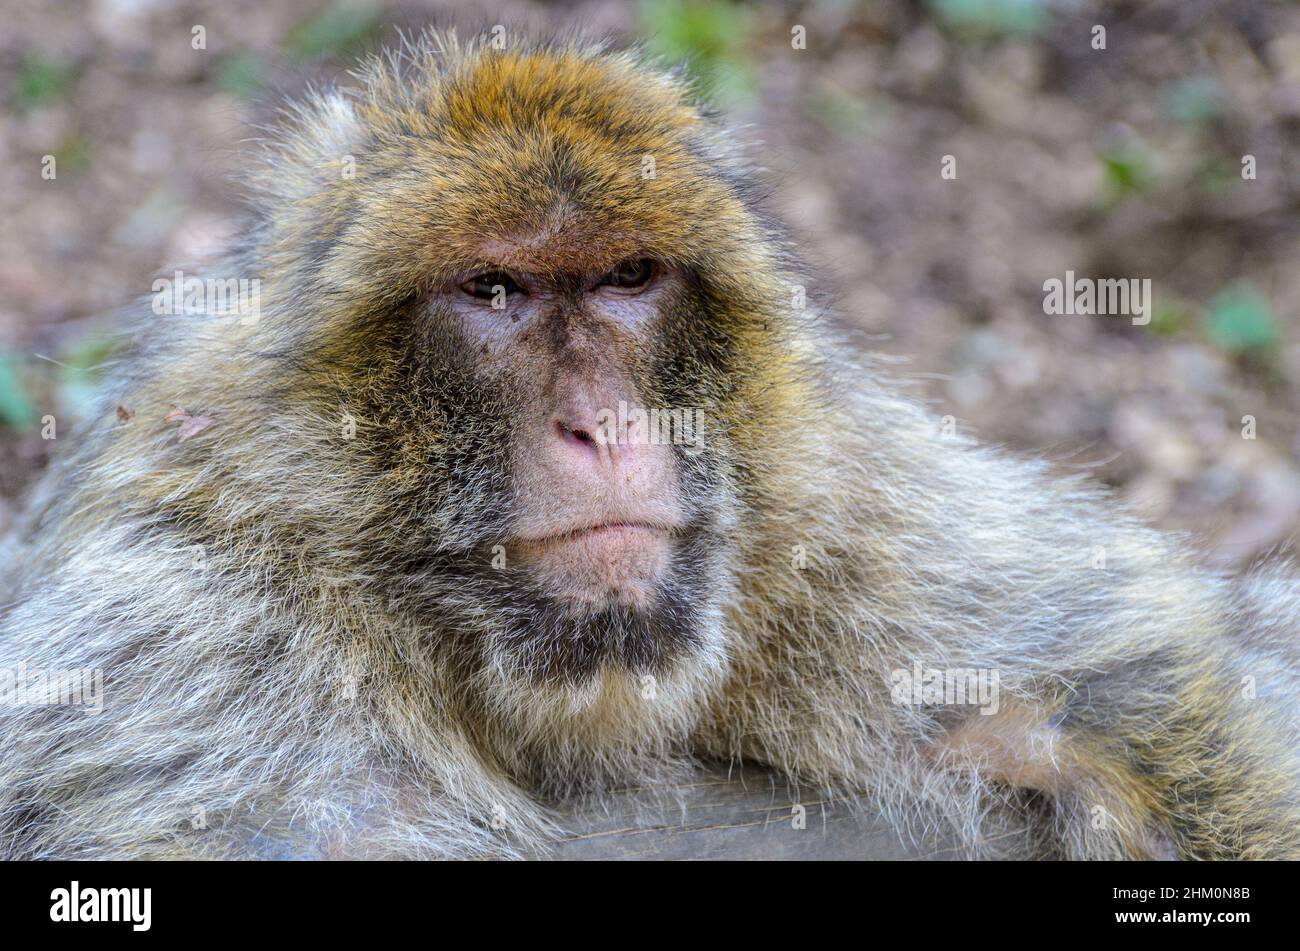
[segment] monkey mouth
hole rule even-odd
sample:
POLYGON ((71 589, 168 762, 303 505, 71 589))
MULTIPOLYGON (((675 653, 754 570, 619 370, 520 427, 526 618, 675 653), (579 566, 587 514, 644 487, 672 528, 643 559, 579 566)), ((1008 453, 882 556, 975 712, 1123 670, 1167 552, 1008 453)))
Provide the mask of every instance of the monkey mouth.
POLYGON ((657 587, 668 571, 672 546, 672 529, 665 525, 639 521, 609 521, 586 525, 542 536, 520 539, 515 547, 517 555, 559 600, 588 605, 619 603, 630 606, 646 606, 652 601, 657 587))
POLYGON ((543 547, 588 539, 598 539, 614 543, 642 541, 656 536, 666 538, 671 532, 671 528, 663 525, 646 522, 628 521, 612 521, 594 524, 534 538, 519 539, 522 545, 530 547, 543 547))

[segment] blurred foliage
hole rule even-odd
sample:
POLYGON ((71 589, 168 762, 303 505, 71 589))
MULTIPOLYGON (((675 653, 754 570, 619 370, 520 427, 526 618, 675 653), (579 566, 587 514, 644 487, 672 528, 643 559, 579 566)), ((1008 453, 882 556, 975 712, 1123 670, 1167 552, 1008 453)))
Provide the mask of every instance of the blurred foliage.
POLYGON ((58 358, 33 360, 13 354, 0 353, 0 423, 16 430, 27 430, 36 427, 42 410, 37 409, 38 398, 43 405, 52 396, 58 413, 84 418, 95 410, 103 377, 102 367, 115 355, 113 337, 100 329, 83 334, 60 352, 58 358))
POLYGON ((72 66, 63 59, 38 53, 29 53, 19 70, 15 87, 15 98, 17 107, 25 111, 39 107, 68 94, 71 89, 75 75, 72 66))
POLYGON ((115 349, 111 338, 98 330, 85 335, 63 354, 55 367, 55 383, 61 410, 80 416, 85 416, 94 411, 103 375, 102 368, 112 357, 115 349))
POLYGON ((1206 328, 1212 342, 1225 351, 1236 354, 1274 349, 1278 342, 1278 332, 1273 312, 1269 303, 1262 295, 1247 284, 1237 284, 1223 290, 1211 300, 1206 316, 1206 328))
POLYGON ((1036 32, 1046 23, 1047 11, 1043 0, 930 0, 930 5, 939 21, 959 32, 982 36, 994 36, 1008 34, 1031 34, 1036 32))
POLYGON ((77 174, 89 167, 91 159, 91 144, 89 139, 85 136, 74 134, 63 140, 54 153, 57 161, 57 173, 62 174, 77 174))
POLYGON ((1198 124, 1216 117, 1222 112, 1224 103, 1224 91, 1219 81, 1212 76, 1195 76, 1169 85, 1164 92, 1163 103, 1165 112, 1175 120, 1190 124, 1198 124))
POLYGON ((701 83, 711 96, 724 103, 732 103, 750 96, 757 82, 756 72, 748 54, 753 29, 752 14, 748 8, 723 0, 642 0, 639 11, 649 50, 671 61, 686 61, 692 77, 701 83))
POLYGON ((27 429, 36 423, 36 409, 18 372, 17 363, 13 356, 6 354, 0 354, 0 422, 14 429, 27 429))
POLYGON ((260 93, 265 82, 266 68, 260 58, 252 54, 239 54, 225 60, 221 65, 217 78, 217 84, 224 92, 246 101, 254 100, 260 93))
POLYGON ((1185 300, 1175 298, 1159 298, 1154 306, 1151 320, 1147 327, 1149 332, 1162 336, 1176 336, 1183 332, 1189 324, 1191 311, 1185 300))
POLYGON ((299 24, 287 37, 284 47, 287 56, 292 60, 303 61, 342 57, 356 53, 379 38, 382 24, 380 14, 373 5, 355 0, 338 0, 334 4, 299 24))
POLYGON ((848 140, 873 134, 888 117, 889 103, 876 99, 853 95, 837 89, 830 89, 814 96, 810 102, 817 118, 825 128, 848 140))
POLYGON ((1208 156, 1198 163, 1194 170, 1192 178, 1196 186, 1206 193, 1217 194, 1242 183, 1240 164, 1218 156, 1208 156))
POLYGON ((1154 172, 1150 160, 1144 152, 1130 144, 1109 147, 1100 156, 1103 165, 1104 177, 1113 197, 1121 198, 1131 193, 1143 191, 1150 186, 1154 179, 1154 172))

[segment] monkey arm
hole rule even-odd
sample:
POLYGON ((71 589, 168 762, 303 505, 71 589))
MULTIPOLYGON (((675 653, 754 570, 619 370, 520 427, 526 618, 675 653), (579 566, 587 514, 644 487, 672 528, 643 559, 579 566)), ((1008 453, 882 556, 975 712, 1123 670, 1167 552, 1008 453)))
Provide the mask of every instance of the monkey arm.
POLYGON ((840 430, 842 438, 864 442, 819 459, 807 444, 799 448, 811 462, 803 483, 816 491, 774 491, 770 508, 749 555, 765 567, 751 574, 734 612, 735 665, 729 686, 712 711, 699 740, 709 754, 762 760, 802 779, 844 791, 868 790, 891 818, 920 834, 954 828, 975 853, 1080 857, 1295 857, 1300 855, 1295 654, 1296 581, 1280 574, 1253 584, 1258 593, 1195 568, 1172 541, 1138 524, 1090 489, 1048 477, 1042 468, 940 436, 934 426, 896 398, 868 394, 859 405, 860 425, 840 430))

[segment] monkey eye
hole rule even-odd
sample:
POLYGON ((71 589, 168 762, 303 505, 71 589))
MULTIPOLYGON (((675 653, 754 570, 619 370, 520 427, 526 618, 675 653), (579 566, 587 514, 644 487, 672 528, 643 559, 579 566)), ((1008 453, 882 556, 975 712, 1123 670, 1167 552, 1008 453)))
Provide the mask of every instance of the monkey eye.
POLYGON ((507 273, 500 271, 488 271, 475 276, 460 285, 460 289, 465 293, 478 299, 491 300, 499 293, 503 293, 508 296, 524 291, 507 273))
POLYGON ((647 285, 656 272, 655 264, 651 259, 643 258, 629 260, 622 262, 616 266, 601 279, 600 285, 623 289, 638 289, 647 285))

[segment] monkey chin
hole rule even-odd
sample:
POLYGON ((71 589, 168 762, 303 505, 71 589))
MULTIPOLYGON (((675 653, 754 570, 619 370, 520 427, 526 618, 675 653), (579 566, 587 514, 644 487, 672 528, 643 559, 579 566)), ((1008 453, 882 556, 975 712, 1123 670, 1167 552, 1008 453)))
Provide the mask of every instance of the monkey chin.
POLYGON ((596 610, 613 606, 648 610, 668 570, 672 548, 671 531, 655 525, 631 522, 611 522, 582 528, 537 539, 520 540, 517 544, 517 554, 523 564, 558 602, 567 604, 578 610, 596 610))

